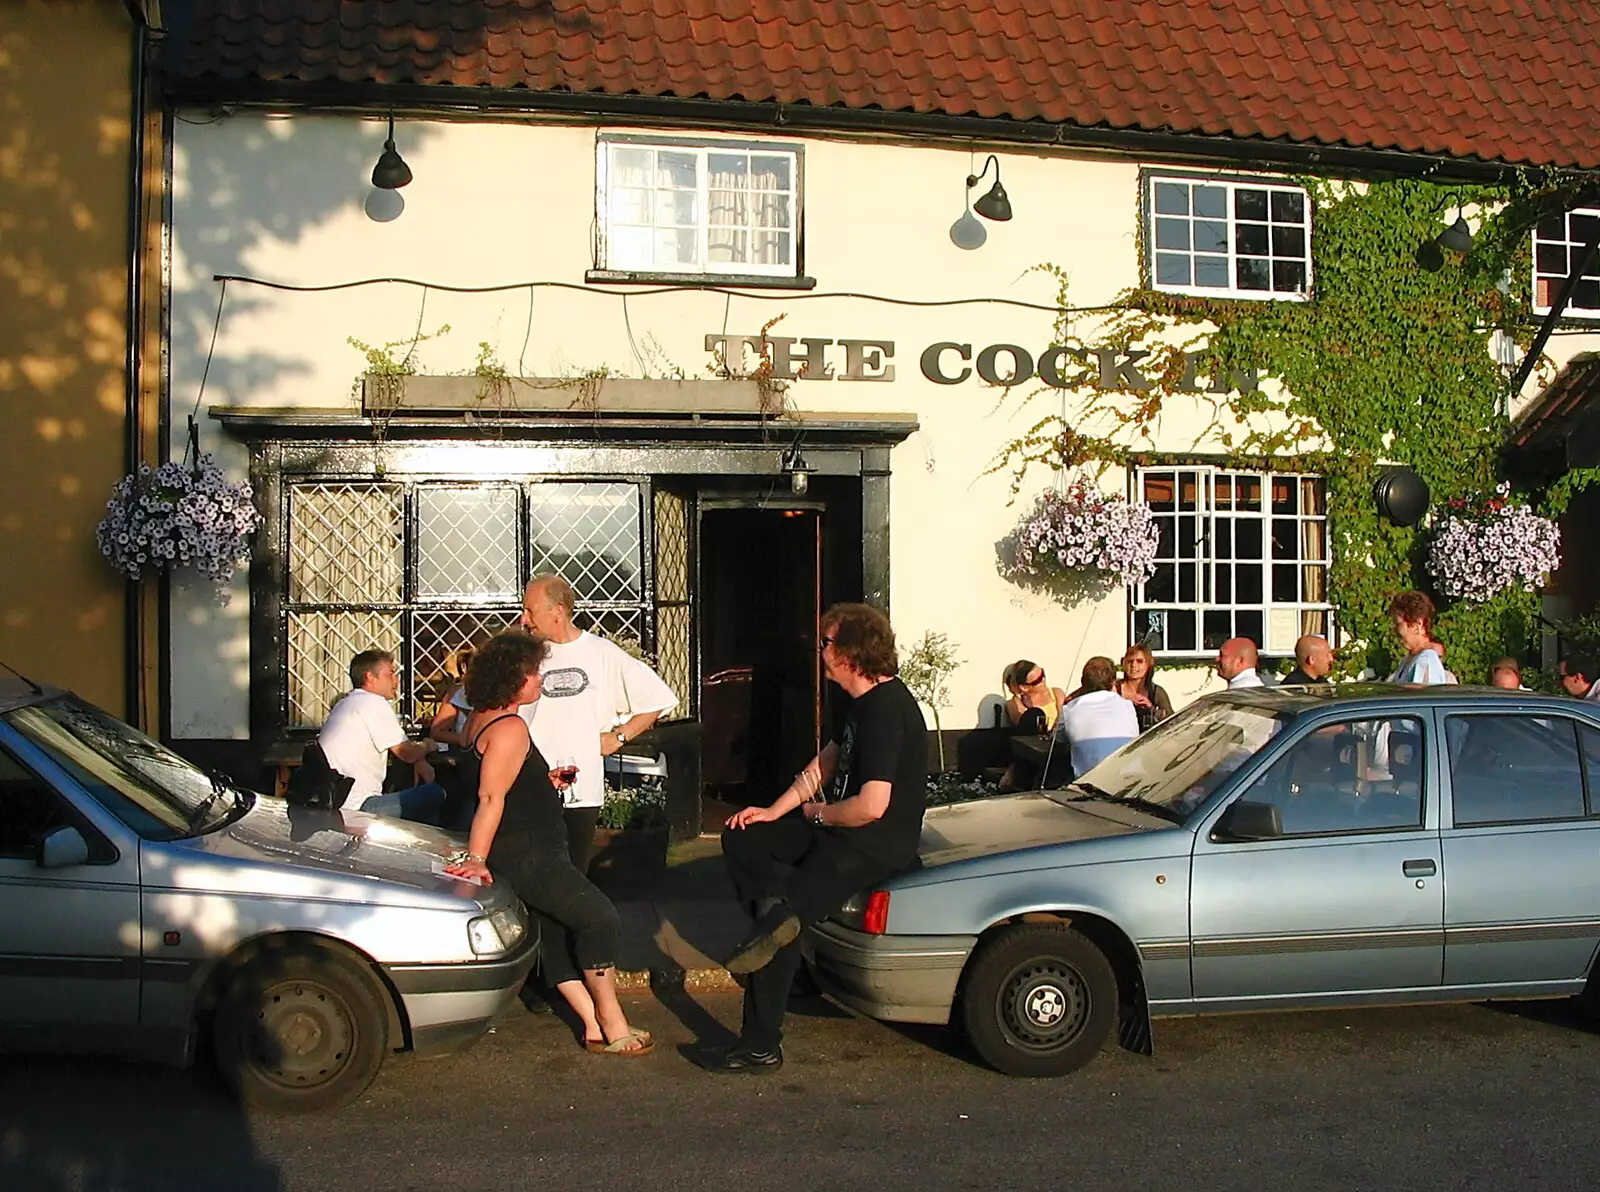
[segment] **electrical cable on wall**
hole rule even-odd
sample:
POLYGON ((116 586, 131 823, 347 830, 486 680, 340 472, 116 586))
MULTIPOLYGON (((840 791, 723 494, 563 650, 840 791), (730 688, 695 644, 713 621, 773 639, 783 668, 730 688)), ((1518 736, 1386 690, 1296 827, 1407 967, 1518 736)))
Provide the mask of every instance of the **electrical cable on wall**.
POLYGON ((184 466, 199 465, 198 423, 197 419, 216 346, 224 309, 229 279, 222 277, 213 329, 195 401, 188 419, 188 436, 183 460, 184 466))
POLYGON ((529 281, 481 286, 449 285, 402 277, 378 277, 317 285, 295 284, 244 275, 215 274, 213 280, 225 283, 232 282, 297 293, 319 293, 383 284, 404 284, 450 293, 489 293, 520 289, 550 288, 610 296, 625 300, 632 297, 687 293, 709 293, 756 301, 773 301, 775 292, 785 302, 833 299, 851 299, 914 308, 937 308, 973 305, 999 305, 1054 314, 1071 313, 1104 313, 1128 309, 1122 303, 1067 308, 1017 299, 990 296, 934 300, 917 300, 853 291, 818 292, 814 291, 782 292, 751 291, 725 287, 675 285, 646 287, 626 290, 606 289, 587 284, 556 281, 529 281))

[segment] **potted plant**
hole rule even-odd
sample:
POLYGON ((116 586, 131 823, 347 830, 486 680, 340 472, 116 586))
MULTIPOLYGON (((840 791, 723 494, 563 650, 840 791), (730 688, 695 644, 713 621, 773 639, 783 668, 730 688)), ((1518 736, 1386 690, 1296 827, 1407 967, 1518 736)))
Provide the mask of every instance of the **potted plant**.
POLYGON ((940 710, 950 705, 949 679, 962 662, 956 655, 956 645, 950 642, 947 635, 930 630, 901 657, 899 676, 915 697, 932 711, 934 721, 939 770, 941 774, 946 771, 940 710))
POLYGON ((1090 477, 1080 473, 1067 480, 1062 486, 1041 493, 1030 510, 997 546, 1000 573, 1021 586, 1045 590, 1067 604, 1103 598, 1119 586, 1139 583, 1154 573, 1159 531, 1153 514, 1145 505, 1102 491, 1090 477))
POLYGON ((261 523, 249 482, 231 483, 210 454, 200 454, 192 468, 173 461, 152 469, 148 464, 118 482, 107 505, 108 512, 96 529, 97 545, 108 560, 134 582, 160 570, 191 566, 214 585, 219 603, 227 603, 235 566, 249 557, 249 538, 261 523))

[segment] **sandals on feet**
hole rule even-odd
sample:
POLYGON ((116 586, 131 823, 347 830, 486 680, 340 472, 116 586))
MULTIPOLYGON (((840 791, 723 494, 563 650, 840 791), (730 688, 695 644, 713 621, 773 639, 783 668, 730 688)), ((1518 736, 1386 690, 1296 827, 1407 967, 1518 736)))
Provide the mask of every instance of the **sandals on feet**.
POLYGON ((599 1040, 584 1039, 584 1047, 587 1052, 594 1054, 636 1057, 647 1055, 654 1050, 655 1044, 650 1032, 634 1030, 609 1043, 599 1040), (638 1046, 629 1046, 633 1041, 638 1041, 638 1046))

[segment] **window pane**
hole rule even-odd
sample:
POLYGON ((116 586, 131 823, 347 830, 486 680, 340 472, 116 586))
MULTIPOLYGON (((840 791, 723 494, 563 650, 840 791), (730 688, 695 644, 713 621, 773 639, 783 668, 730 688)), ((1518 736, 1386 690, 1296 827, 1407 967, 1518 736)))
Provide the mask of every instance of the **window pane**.
POLYGON ((1229 287, 1228 270, 1228 263, 1225 257, 1208 257, 1195 258, 1195 285, 1211 288, 1225 288, 1229 287))
POLYGON ((1297 500, 1298 494, 1296 482, 1293 477, 1277 476, 1271 480, 1271 492, 1272 512, 1276 514, 1292 514, 1297 512, 1297 500))
POLYGON ((1178 602, 1187 604, 1197 602, 1197 588, 1196 565, 1192 563, 1180 563, 1177 568, 1178 572, 1178 602))
POLYGON ((712 263, 749 263, 749 232, 714 227, 709 231, 708 244, 708 258, 712 263))
POLYGON ((611 152, 611 174, 610 181, 613 186, 621 185, 637 187, 650 187, 654 181, 654 149, 620 146, 613 146, 611 152))
POLYGON ((1203 616, 1203 648, 1208 650, 1217 648, 1233 636, 1231 611, 1225 610, 1207 610, 1203 616))
POLYGON ((1224 188, 1211 186, 1195 186, 1194 191, 1194 214, 1199 217, 1225 219, 1227 215, 1227 192, 1224 188))
POLYGON ((655 236, 655 264, 662 267, 691 266, 698 264, 698 234, 694 228, 658 230, 655 236))
POLYGON ((1190 236, 1190 222, 1186 220, 1165 218, 1156 220, 1156 245, 1158 249, 1168 249, 1187 250, 1191 247, 1190 236))
POLYGON ((1453 716, 1446 720, 1446 736, 1449 752, 1455 825, 1526 822, 1580 817, 1584 814, 1583 789, 1574 722, 1559 716, 1453 716))
POLYGON ((1569 216, 1569 227, 1568 236, 1573 244, 1581 244, 1586 242, 1588 238, 1600 231, 1600 217, 1593 214, 1574 212, 1569 216))
POLYGON ((649 190, 618 186, 611 189, 609 195, 609 209, 611 221, 616 224, 649 225, 651 221, 653 192, 649 190))
POLYGON ((1549 241, 1563 241, 1566 237, 1566 221, 1564 215, 1553 215, 1541 219, 1537 224, 1536 235, 1539 239, 1549 241))
POLYGON ((1189 285, 1193 284, 1189 257, 1171 254, 1158 254, 1156 258, 1156 282, 1162 285, 1189 285))
POLYGON ((1262 531, 1261 520, 1253 519, 1240 519, 1234 522, 1236 557, 1242 559, 1261 559, 1263 554, 1262 531))
POLYGON ((1265 256, 1268 252, 1269 230, 1265 225, 1255 224, 1238 224, 1235 228, 1235 251, 1240 254, 1256 256, 1265 256))
POLYGON ((288 596, 291 603, 305 604, 396 603, 403 598, 403 497, 399 486, 356 484, 307 484, 291 486, 288 523, 289 555, 288 596))
POLYGON ((1235 602, 1240 605, 1259 605, 1263 603, 1263 568, 1258 565, 1242 565, 1235 568, 1235 602))
POLYGON ((1299 224, 1305 223, 1305 197, 1301 193, 1285 191, 1272 191, 1271 196, 1271 208, 1272 218, 1275 223, 1284 222, 1299 224))
POLYGON ((1302 293, 1306 287, 1306 269, 1301 261, 1285 261, 1279 260, 1273 262, 1273 291, 1281 293, 1302 293))
POLYGON ((637 486, 629 483, 548 482, 534 486, 530 499, 531 573, 550 571, 563 575, 574 587, 580 602, 636 599, 640 596, 641 560, 640 506, 637 486))
POLYGON ((348 670, 352 658, 359 652, 377 648, 402 656, 401 616, 396 612, 332 611, 291 613, 288 618, 287 655, 288 685, 288 719, 290 728, 320 728, 333 704, 350 689, 348 670))
POLYGON ((432 609, 413 613, 408 622, 412 664, 402 689, 410 694, 409 706, 403 703, 400 709, 401 718, 419 721, 430 720, 460 681, 460 654, 465 648, 481 644, 499 633, 511 630, 517 625, 520 613, 516 604, 509 604, 497 609, 432 609))
POLYGON ((1175 508, 1176 494, 1174 473, 1146 473, 1143 479, 1143 491, 1144 501, 1155 511, 1169 511, 1175 508))
POLYGON ((1214 580, 1215 586, 1214 599, 1217 604, 1233 604, 1233 567, 1228 565, 1222 565, 1214 568, 1214 580))
POLYGON ((1244 510, 1257 511, 1261 509, 1261 482, 1258 476, 1240 476, 1237 481, 1237 507, 1244 510))
POLYGON ((1258 610, 1239 608, 1234 613, 1234 635, 1247 638, 1259 646, 1264 644, 1262 613, 1258 610))
POLYGON ((662 191, 656 193, 655 215, 654 222, 659 226, 696 226, 698 219, 698 194, 692 191, 662 191))
POLYGON ((1160 214, 1189 215, 1190 211, 1188 186, 1184 184, 1164 182, 1158 182, 1155 186, 1155 211, 1160 214))
POLYGON ((765 190, 787 191, 792 189, 792 159, 786 156, 770 155, 754 155, 750 160, 751 185, 755 188, 765 190))
POLYGON ((1276 256, 1303 259, 1305 254, 1305 233, 1303 228, 1294 226, 1280 226, 1271 228, 1272 253, 1276 256))
POLYGON ((1196 252, 1213 253, 1226 253, 1228 242, 1227 224, 1225 221, 1197 220, 1193 222, 1193 244, 1196 252))
POLYGON ((481 485, 468 488, 425 486, 417 493, 417 596, 422 599, 441 598, 472 600, 515 600, 520 594, 518 490, 510 487, 481 485))
POLYGON ((662 187, 693 189, 697 186, 698 161, 695 153, 663 150, 657 153, 656 185, 662 187))
POLYGON ((1308 477, 1302 477, 1299 482, 1301 489, 1301 497, 1306 514, 1325 515, 1325 492, 1324 483, 1320 478, 1308 477))
POLYGON ((1266 291, 1271 288, 1271 273, 1268 260, 1257 258, 1241 258, 1237 260, 1238 288, 1244 290, 1266 291))
POLYGON ((645 270, 652 268, 654 264, 654 232, 648 227, 622 227, 614 226, 609 229, 607 248, 607 263, 611 268, 645 270))
POLYGON ((1167 622, 1167 649, 1175 651, 1191 651, 1196 649, 1196 633, 1195 616, 1192 612, 1184 610, 1168 610, 1166 614, 1167 622))
POLYGON ((1268 218, 1267 192, 1263 190, 1241 188, 1234 191, 1234 214, 1237 219, 1265 222, 1268 218))
POLYGON ((50 786, 27 771, 8 754, 0 751, 0 856, 31 859, 36 855, 39 843, 47 833, 66 822, 65 808, 60 797, 50 786))
POLYGON ((1176 566, 1170 562, 1157 565, 1154 573, 1144 586, 1144 600, 1153 603, 1171 603, 1176 601, 1176 566))
POLYGON ((1296 603, 1298 596, 1298 568, 1293 564, 1285 564, 1279 563, 1272 566, 1273 582, 1272 598, 1275 603, 1296 603))
POLYGON ((1278 808, 1284 836, 1418 829, 1422 823, 1424 744, 1421 721, 1407 717, 1355 721, 1319 728, 1293 744, 1241 797, 1278 808))
POLYGON ((788 265, 791 261, 790 248, 791 238, 788 232, 760 231, 750 233, 751 251, 751 263, 759 265, 788 265))
POLYGON ((1600 732, 1586 724, 1580 724, 1579 731, 1589 795, 1589 811, 1591 815, 1600 812, 1600 732))
POLYGON ((1298 557, 1299 536, 1296 521, 1284 518, 1274 518, 1272 524, 1272 558, 1282 560, 1290 560, 1298 557))

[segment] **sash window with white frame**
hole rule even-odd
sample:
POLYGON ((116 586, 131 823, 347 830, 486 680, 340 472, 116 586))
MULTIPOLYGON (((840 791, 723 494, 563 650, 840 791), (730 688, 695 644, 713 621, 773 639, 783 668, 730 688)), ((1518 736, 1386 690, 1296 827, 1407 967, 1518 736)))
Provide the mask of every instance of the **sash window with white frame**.
POLYGON ((1311 289, 1311 202, 1304 188, 1265 180, 1225 178, 1200 175, 1149 173, 1145 175, 1146 254, 1152 287, 1165 292, 1246 299, 1306 300, 1311 289))
POLYGON ((794 146, 731 141, 671 140, 604 134, 597 140, 597 208, 600 226, 597 266, 608 272, 674 275, 692 274, 797 277, 800 271, 801 148, 794 146))
POLYGON ((1132 589, 1132 636, 1163 656, 1208 656, 1232 636, 1248 637, 1267 653, 1288 654, 1299 636, 1313 632, 1334 640, 1333 613, 1327 590, 1328 549, 1325 479, 1309 475, 1226 470, 1208 466, 1139 469, 1134 475, 1135 496, 1153 512, 1160 533, 1155 574, 1132 589))
MULTIPOLYGON (((1578 209, 1544 218, 1535 227, 1533 237, 1533 310, 1539 314, 1547 314, 1559 295, 1588 236, 1593 235, 1600 220, 1600 209, 1578 209)), ((1570 316, 1589 319, 1600 318, 1600 259, 1596 260, 1581 277, 1569 301, 1566 313, 1570 316)))

